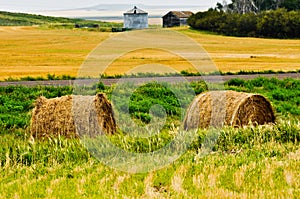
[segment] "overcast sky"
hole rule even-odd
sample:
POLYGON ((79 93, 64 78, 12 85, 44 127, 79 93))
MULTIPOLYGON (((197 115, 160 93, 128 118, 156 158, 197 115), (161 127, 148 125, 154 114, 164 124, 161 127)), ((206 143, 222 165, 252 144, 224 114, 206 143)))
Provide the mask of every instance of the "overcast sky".
POLYGON ((157 5, 168 5, 172 6, 177 5, 192 5, 203 6, 208 8, 215 7, 217 2, 222 2, 222 0, 184 0, 186 1, 180 0, 126 0, 128 1, 120 0, 111 0, 107 1, 101 0, 0 0, 0 10, 13 11, 21 11, 25 12, 32 11, 55 10, 59 10, 76 8, 80 8, 93 6, 101 4, 134 4, 157 5))

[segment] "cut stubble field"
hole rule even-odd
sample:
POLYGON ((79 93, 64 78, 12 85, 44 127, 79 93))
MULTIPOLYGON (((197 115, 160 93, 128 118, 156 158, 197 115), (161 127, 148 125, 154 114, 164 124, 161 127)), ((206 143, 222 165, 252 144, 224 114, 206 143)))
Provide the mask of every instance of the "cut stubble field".
POLYGON ((236 72, 241 70, 248 71, 258 71, 271 70, 278 71, 280 70, 285 71, 300 69, 300 40, 284 39, 273 39, 253 38, 233 37, 216 35, 204 33, 193 30, 181 30, 181 32, 197 41, 209 54, 221 72, 236 72))
POLYGON ((16 78, 24 76, 31 76, 35 77, 40 76, 46 76, 47 74, 66 75, 76 76, 78 69, 86 57, 98 44, 110 35, 107 33, 100 33, 84 31, 60 30, 44 30, 32 27, 0 27, 0 79, 12 77, 16 78))
MULTIPOLYGON (((45 30, 35 27, 0 27, 0 81, 10 77, 17 78, 28 76, 36 77, 40 76, 44 77, 48 74, 76 76, 81 65, 92 50, 98 46, 103 41, 113 35, 121 33, 94 32, 79 30, 45 30)), ((265 71, 263 70, 285 71, 298 70, 300 67, 300 40, 287 40, 231 37, 209 34, 192 30, 185 28, 178 28, 173 30, 175 30, 190 37, 201 45, 212 59, 219 70, 223 72, 252 71, 265 71)), ((154 62, 170 66, 178 71, 185 70, 192 70, 190 64, 180 58, 170 53, 152 49, 141 49, 136 51, 130 52, 114 61, 105 73, 109 75, 123 74, 134 66, 152 63, 154 62)))

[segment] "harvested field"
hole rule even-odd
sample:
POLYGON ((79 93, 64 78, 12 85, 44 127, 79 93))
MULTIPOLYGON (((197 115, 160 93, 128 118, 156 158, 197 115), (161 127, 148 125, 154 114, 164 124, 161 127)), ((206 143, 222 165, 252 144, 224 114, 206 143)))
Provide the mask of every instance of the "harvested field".
POLYGON ((33 137, 40 138, 55 137, 62 135, 69 138, 87 136, 91 137, 96 135, 100 135, 104 133, 109 134, 114 134, 116 131, 116 125, 113 116, 111 104, 106 98, 104 94, 98 94, 95 96, 64 96, 59 98, 47 99, 45 97, 41 97, 36 100, 35 107, 32 112, 31 125, 31 133, 33 137))
POLYGON ((197 72, 193 66, 193 65, 183 58, 169 52, 159 49, 140 49, 135 51, 130 52, 122 56, 117 59, 107 68, 105 72, 107 75, 124 74, 128 73, 128 74, 140 72, 143 73, 160 73, 158 74, 174 73, 174 70, 178 71, 187 70, 193 72, 197 72), (146 65, 149 64, 148 69, 146 66, 140 70, 136 69, 135 67, 146 65), (172 66, 172 70, 168 69, 161 66, 172 66), (135 71, 131 71, 134 67, 135 71))
POLYGON ((275 117, 273 109, 270 102, 266 98, 261 95, 244 93, 232 91, 211 91, 199 95, 195 98, 190 106, 184 121, 184 129, 207 128, 211 126, 216 127, 227 125, 236 127, 245 126, 251 123, 257 125, 261 125, 275 122, 275 117))
POLYGON ((85 58, 98 44, 109 36, 109 33, 104 33, 84 31, 74 30, 44 30, 32 27, 0 27, 0 80, 11 77, 17 78, 29 76, 38 77, 38 76, 47 77, 47 74, 66 75, 76 76, 79 68, 85 58))
POLYGON ((180 27, 178 30, 190 37, 200 44, 208 53, 221 72, 237 72, 242 70, 247 71, 262 71, 269 70, 280 71, 278 70, 287 71, 295 70, 300 68, 300 39, 269 39, 261 38, 239 37, 234 37, 210 34, 193 30, 188 30, 180 27))
MULTIPOLYGON (((29 76, 36 77, 41 76, 46 77, 48 74, 76 76, 79 68, 90 52, 100 43, 114 34, 108 33, 91 32, 78 30, 44 30, 32 27, 0 27, 0 81, 10 77, 17 78, 29 76)), ((200 44, 208 53, 219 70, 223 72, 252 71, 279 70, 288 71, 300 69, 300 40, 290 40, 247 38, 228 37, 189 30, 185 28, 173 29, 178 30, 191 38, 200 44)), ((172 54, 141 49, 130 53, 121 57, 112 64, 110 68, 106 73, 111 75, 114 74, 121 74, 130 69, 132 65, 139 64, 159 63, 172 66, 179 70, 189 70, 191 66, 172 54)))

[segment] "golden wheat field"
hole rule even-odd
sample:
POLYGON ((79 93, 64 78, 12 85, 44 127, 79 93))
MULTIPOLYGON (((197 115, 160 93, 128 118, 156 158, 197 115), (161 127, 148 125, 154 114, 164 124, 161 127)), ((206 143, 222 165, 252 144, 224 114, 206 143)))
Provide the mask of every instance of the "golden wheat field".
POLYGON ((49 74, 63 75, 64 74, 75 76, 77 75, 77 71, 85 58, 98 44, 110 35, 107 33, 100 33, 84 31, 62 30, 44 30, 32 27, 0 27, 0 79, 4 79, 10 77, 33 76, 45 76, 49 74))
POLYGON ((208 34, 190 30, 181 30, 181 32, 192 38, 196 41, 201 44, 203 48, 207 51, 220 71, 225 72, 236 72, 241 70, 250 71, 272 70, 276 71, 280 70, 287 71, 300 69, 300 40, 292 39, 288 40, 280 39, 247 38, 237 37, 232 37, 208 34))
MULTIPOLYGON (((120 34, 118 33, 92 32, 80 30, 45 30, 35 27, 0 27, 0 81, 10 77, 17 78, 24 76, 45 76, 48 74, 76 76, 78 70, 85 59, 92 50, 103 41, 114 34, 120 34)), ((286 40, 270 39, 230 37, 208 34, 187 29, 187 28, 175 29, 197 41, 208 53, 220 71, 225 72, 231 71, 234 72, 242 70, 249 71, 256 70, 281 70, 286 71, 300 69, 300 40, 286 40)), ((111 70, 106 72, 109 74, 122 74, 127 71, 133 66, 147 64, 151 61, 155 60, 159 63, 166 65, 170 65, 179 70, 189 69, 190 65, 179 58, 164 52, 145 49, 131 52, 121 57, 111 64, 111 70)))

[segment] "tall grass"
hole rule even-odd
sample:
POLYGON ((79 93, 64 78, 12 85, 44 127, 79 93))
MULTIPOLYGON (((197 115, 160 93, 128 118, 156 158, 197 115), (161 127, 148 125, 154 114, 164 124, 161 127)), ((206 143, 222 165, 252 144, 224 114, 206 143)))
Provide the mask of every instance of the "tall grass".
MULTIPOLYGON (((205 149, 205 138, 210 135, 209 130, 199 129, 196 133, 193 141, 184 155, 174 162, 158 170, 147 173, 135 174, 126 173, 107 166, 102 162, 97 160, 78 139, 66 139, 62 137, 51 138, 44 140, 35 140, 30 136, 28 127, 30 118, 28 114, 32 108, 32 103, 37 96, 54 97, 73 93, 72 87, 37 87, 29 88, 20 86, 16 87, 0 87, 1 122, 0 145, 0 198, 30 198, 34 197, 53 198, 125 198, 203 198, 297 198, 300 193, 300 166, 299 155, 300 123, 298 115, 288 109, 281 109, 281 103, 293 105, 298 99, 300 95, 294 94, 299 88, 299 80, 288 79, 284 80, 259 78, 247 81, 238 79, 227 82, 225 88, 237 90, 262 93, 269 97, 275 108, 282 111, 275 124, 259 126, 250 125, 242 128, 225 127, 217 130, 219 134, 217 141, 210 152, 205 149), (281 97, 278 93, 285 93, 281 97), (274 94, 277 89, 281 91, 274 94)), ((178 122, 178 115, 172 114, 167 122, 166 126, 160 133, 148 138, 137 138, 123 132, 109 137, 109 141, 118 147, 128 152, 139 153, 147 153, 155 151, 167 145, 179 133, 178 122)), ((143 86, 135 94, 130 103, 137 105, 140 98, 148 99, 152 94, 153 88, 158 87, 157 96, 170 91, 154 83, 143 86)), ((99 83, 90 89, 105 92, 109 97, 114 88, 99 83)), ((197 94, 207 90, 205 82, 196 82, 191 85, 197 94)), ((173 95, 165 95, 172 99, 173 95)))
MULTIPOLYGON (((2 197, 56 197, 112 197, 116 198, 131 197, 162 198, 160 197, 175 198, 216 197, 220 198, 243 197, 271 197, 297 197, 300 188, 299 173, 299 138, 300 124, 298 120, 292 121, 279 121, 277 125, 271 125, 255 127, 251 126, 240 129, 227 127, 221 130, 219 139, 213 151, 205 156, 202 156, 201 144, 207 131, 200 130, 196 139, 185 154, 175 162, 160 170, 142 174, 129 174, 108 167, 94 159, 81 144, 79 140, 67 140, 61 137, 40 141, 34 140, 27 137, 16 137, 9 135, 1 136, 1 160, 0 173, 1 179, 0 188, 2 197)), ((163 143, 167 143, 168 139, 149 138, 148 140, 135 140, 124 133, 111 137, 112 142, 125 150, 133 152, 147 152, 161 147, 163 143)))

